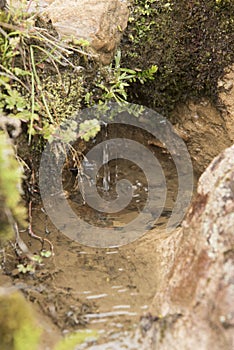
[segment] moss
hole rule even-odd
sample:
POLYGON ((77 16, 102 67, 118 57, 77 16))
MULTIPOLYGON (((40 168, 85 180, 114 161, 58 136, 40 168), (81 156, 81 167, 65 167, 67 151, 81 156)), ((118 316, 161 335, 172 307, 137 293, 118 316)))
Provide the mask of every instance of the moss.
POLYGON ((79 344, 81 344, 91 339, 96 339, 98 336, 97 332, 93 330, 94 331, 85 330, 81 330, 73 334, 71 334, 67 336, 63 339, 56 345, 54 350, 75 350, 79 344))
POLYGON ((122 42, 122 50, 125 54, 124 61, 128 67, 145 69, 153 64, 159 67, 155 81, 143 85, 137 84, 130 90, 133 101, 140 101, 144 104, 165 113, 173 109, 176 103, 190 97, 205 95, 216 99, 217 93, 217 82, 224 72, 224 68, 231 64, 234 59, 234 2, 226 0, 196 0, 191 1, 183 0, 179 1, 151 0, 144 1, 138 0, 132 0, 132 13, 130 17, 130 22, 122 42))
POLYGON ((71 116, 80 108, 80 104, 83 97, 83 78, 81 74, 75 74, 71 70, 63 71, 60 75, 52 75, 43 79, 43 83, 42 87, 45 92, 48 103, 49 108, 55 120, 59 121, 71 116))
POLYGON ((40 330, 36 327, 32 313, 31 309, 21 294, 17 292, 11 293, 9 295, 8 291, 4 291, 0 295, 0 346, 1 350, 36 350, 40 334, 40 330))
POLYGON ((21 187, 21 182, 23 173, 22 169, 16 159, 12 145, 9 139, 6 134, 2 131, 0 131, 0 243, 12 237, 13 233, 12 222, 9 222, 14 218, 19 222, 23 223, 26 215, 26 211, 25 210, 20 203, 21 195, 22 194, 21 187))

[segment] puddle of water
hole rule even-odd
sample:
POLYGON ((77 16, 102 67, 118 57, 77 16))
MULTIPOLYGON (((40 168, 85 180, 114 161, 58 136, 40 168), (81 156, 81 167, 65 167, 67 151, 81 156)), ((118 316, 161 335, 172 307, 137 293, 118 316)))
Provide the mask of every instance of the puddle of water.
MULTIPOLYGON (((55 257, 47 261, 45 268, 53 278, 43 278, 38 280, 46 289, 47 293, 34 296, 44 310, 48 310, 48 305, 54 305, 51 309, 55 310, 51 317, 61 330, 69 330, 73 331, 84 326, 97 329, 101 333, 104 329, 108 338, 109 344, 83 345, 76 349, 139 349, 138 339, 132 340, 130 334, 138 323, 141 315, 146 312, 155 294, 156 287, 162 277, 158 275, 159 266, 162 262, 158 260, 157 251, 157 236, 161 234, 171 213, 177 194, 177 173, 174 164, 168 155, 158 149, 151 149, 156 155, 164 171, 167 182, 167 194, 165 206, 160 217, 152 228, 144 237, 135 242, 119 248, 115 247, 106 249, 85 247, 76 242, 70 240, 59 232, 47 218, 40 205, 33 210, 33 227, 36 234, 50 238, 55 247, 55 257), (119 329, 123 329, 125 331, 119 334, 119 329), (49 236, 44 232, 50 232, 49 236)), ((127 160, 113 160, 109 161, 108 148, 104 147, 102 156, 104 164, 99 173, 97 180, 97 187, 100 195, 107 200, 112 200, 116 198, 116 181, 126 178, 132 185, 133 196, 129 205, 118 213, 107 214, 93 209, 85 201, 85 189, 81 185, 79 190, 76 185, 76 176, 69 169, 64 171, 64 188, 68 195, 68 202, 76 215, 94 226, 105 227, 112 227, 116 232, 139 215, 146 203, 148 192, 147 180, 142 170, 127 160)), ((93 165, 86 163, 86 174, 92 177, 93 165)), ((38 248, 38 242, 30 241, 32 250, 38 248)), ((66 224, 66 219, 61 212, 61 221, 66 224)))
MULTIPOLYGON (((73 331, 80 328, 79 321, 79 316, 88 327, 100 331, 104 328, 107 334, 117 333, 120 328, 130 332, 138 323, 141 315, 146 312, 155 294, 155 288, 160 277, 157 273, 158 260, 153 247, 156 242, 151 239, 156 233, 150 232, 138 242, 119 248, 99 249, 82 246, 68 239, 55 229, 48 220, 49 237, 53 242, 55 250, 55 256, 47 261, 44 268, 53 278, 44 277, 27 281, 27 286, 32 284, 35 289, 35 281, 37 281, 43 289, 43 293, 33 293, 33 297, 46 310, 55 310, 51 316, 61 330, 69 330, 73 331), (71 318, 76 319, 74 323, 71 318)), ((34 207, 33 223, 34 231, 43 237, 45 231, 42 224, 45 220, 45 215, 39 208, 34 207)), ((31 241, 31 250, 36 251, 40 248, 37 242, 31 241)), ((29 289, 25 287, 24 291, 29 289)))
MULTIPOLYGON (((135 219, 143 209, 146 203, 148 196, 148 184, 143 170, 138 167, 137 165, 126 159, 114 159, 110 160, 109 147, 118 147, 113 145, 109 146, 105 141, 102 145, 102 162, 103 166, 99 169, 98 176, 94 178, 96 167, 94 163, 91 164, 85 159, 82 176, 76 178, 68 171, 64 171, 64 187, 67 191, 69 204, 76 215, 90 224, 100 227, 108 227, 118 230, 135 219), (111 202, 117 198, 116 186, 117 182, 124 180, 128 180, 132 191, 132 199, 129 204, 122 210, 116 213, 112 214, 105 213, 105 207, 103 212, 94 209, 84 202, 88 184, 85 179, 89 178, 90 183, 97 181, 97 191, 102 198, 111 202), (78 179, 79 186, 75 185, 78 179), (87 185, 84 189, 84 181, 87 185)), ((177 172, 174 164, 169 154, 164 153, 164 149, 154 148, 153 146, 149 146, 147 140, 140 130, 134 129, 127 132, 128 137, 134 139, 138 140, 154 153, 159 162, 162 167, 167 183, 167 196, 164 208, 158 208, 159 210, 163 209, 161 217, 157 223, 161 228, 165 227, 165 220, 160 219, 163 217, 170 217, 171 213, 177 194, 177 172)), ((126 134, 126 130, 121 130, 117 132, 116 127, 112 128, 105 126, 97 139, 96 143, 91 143, 90 148, 94 147, 99 141, 103 141, 121 136, 121 132, 126 134)), ((149 213, 149 225, 154 219, 153 214, 149 213)), ((157 183, 158 191, 160 199, 161 183, 157 183)), ((112 148, 111 154, 116 153, 112 148)), ((144 156, 139 153, 139 157, 144 156)), ((157 197, 155 201, 157 206, 157 197)), ((121 190, 125 191, 125 187, 121 190)))

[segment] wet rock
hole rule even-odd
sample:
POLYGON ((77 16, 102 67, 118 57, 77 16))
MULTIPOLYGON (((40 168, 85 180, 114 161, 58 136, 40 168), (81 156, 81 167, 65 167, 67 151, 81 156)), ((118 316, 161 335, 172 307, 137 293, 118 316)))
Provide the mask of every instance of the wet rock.
POLYGON ((234 296, 234 236, 233 232, 234 220, 234 145, 215 158, 201 177, 199 181, 197 198, 190 209, 181 229, 179 237, 172 237, 165 241, 164 251, 173 244, 175 256, 171 265, 169 260, 170 251, 163 257, 165 264, 162 268, 162 282, 158 288, 151 308, 150 325, 144 332, 144 349, 202 349, 206 350, 233 349, 234 339, 233 329, 234 325, 234 308, 233 304, 234 296))
MULTIPOLYGON (((234 135, 232 141, 231 130, 234 132, 234 125, 233 120, 234 116, 230 114, 224 122, 224 116, 207 98, 202 98, 202 99, 195 101, 190 100, 183 104, 178 105, 173 114, 174 124, 176 128, 184 132, 180 135, 185 141, 193 163, 195 173, 200 175, 207 167, 212 160, 222 151, 233 143, 234 135)), ((232 97, 233 101, 234 97, 232 97)))
POLYGON ((98 56, 103 64, 109 64, 111 61, 116 48, 121 38, 123 32, 127 25, 128 17, 129 13, 126 1, 115 0, 103 1, 89 0, 78 1, 70 0, 65 2, 61 0, 55 0, 46 8, 45 12, 51 21, 56 30, 62 38, 67 38, 84 39, 90 42, 91 47, 98 56))

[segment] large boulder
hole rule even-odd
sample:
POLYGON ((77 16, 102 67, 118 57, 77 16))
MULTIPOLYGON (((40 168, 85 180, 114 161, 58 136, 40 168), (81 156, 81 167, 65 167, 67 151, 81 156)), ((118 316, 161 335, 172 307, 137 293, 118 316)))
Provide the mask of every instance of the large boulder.
MULTIPOLYGON (((144 337, 142 349, 158 349, 162 350, 173 349, 227 350, 233 349, 234 345, 234 250, 234 234, 233 230, 234 224, 234 144, 214 159, 199 180, 197 197, 189 212, 181 230, 164 241, 161 246, 163 261, 162 272, 163 276, 161 285, 159 285, 151 308, 151 313, 142 317, 141 328, 144 337), (173 255, 169 253, 173 250, 173 255)), ((158 252, 160 255, 160 243, 158 252)))

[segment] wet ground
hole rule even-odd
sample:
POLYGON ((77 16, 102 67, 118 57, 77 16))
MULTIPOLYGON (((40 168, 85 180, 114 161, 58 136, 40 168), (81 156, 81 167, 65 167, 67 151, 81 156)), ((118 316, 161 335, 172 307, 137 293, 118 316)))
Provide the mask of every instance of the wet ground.
MULTIPOLYGON (((54 246, 54 256, 43 260, 42 266, 38 267, 34 274, 19 274, 15 266, 15 260, 8 259, 6 265, 6 272, 12 276, 14 285, 21 290, 32 303, 43 320, 42 324, 46 324, 42 345, 42 349, 51 349, 61 335, 84 329, 98 330, 98 340, 91 345, 81 345, 76 349, 100 349, 110 349, 131 348, 134 342, 131 338, 132 331, 138 326, 140 317, 148 311, 161 277, 158 272, 160 265, 164 263, 159 258, 157 252, 157 242, 165 236, 165 227, 172 210, 177 194, 177 176, 175 167, 170 155, 159 145, 149 145, 143 134, 144 143, 157 157, 163 169, 166 178, 167 192, 165 205, 160 217, 149 230, 146 234, 134 242, 124 246, 112 248, 95 248, 84 246, 62 234, 49 220, 41 202, 36 201, 32 202, 32 227, 35 234, 50 240, 54 246), (107 340, 109 345, 103 346, 107 340)), ((147 182, 143 171, 135 165, 126 160, 113 160, 109 162, 107 156, 107 162, 100 170, 98 181, 98 193, 107 200, 113 200, 116 196, 115 186, 117 181, 125 177, 132 183, 133 195, 132 200, 126 208, 115 214, 108 214, 91 209, 85 201, 85 189, 76 186, 79 181, 76 173, 68 167, 64 172, 63 186, 69 203, 76 215, 94 226, 115 228, 118 236, 118 229, 137 217, 144 206, 147 199, 147 182)), ((38 240, 28 237, 27 232, 21 232, 21 237, 28 246, 31 252, 38 254, 41 248, 41 244, 38 240)), ((135 349, 139 340, 135 339, 135 349)), ((60 219, 65 222, 66 217, 60 219)))

